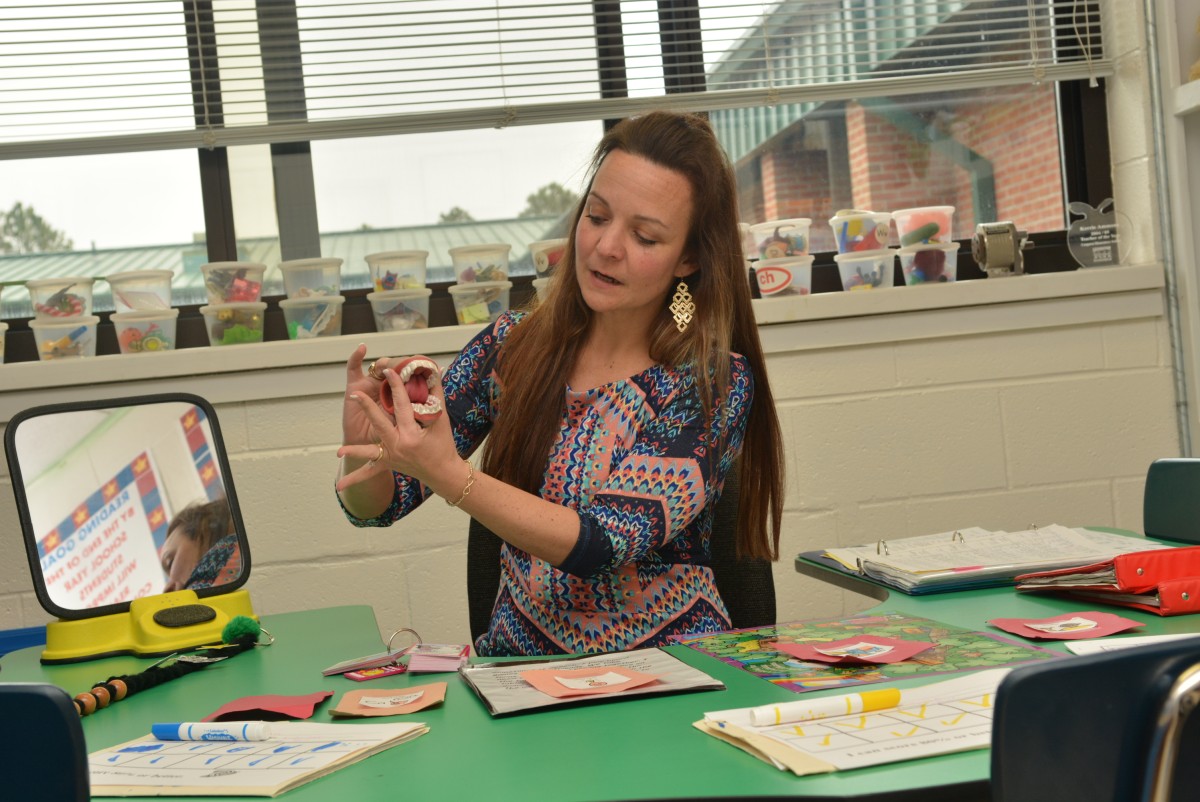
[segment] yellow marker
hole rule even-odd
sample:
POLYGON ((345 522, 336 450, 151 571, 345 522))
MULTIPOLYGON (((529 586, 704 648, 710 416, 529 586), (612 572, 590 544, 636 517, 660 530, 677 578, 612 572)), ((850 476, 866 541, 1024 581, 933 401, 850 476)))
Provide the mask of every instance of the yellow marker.
POLYGON ((756 726, 767 726, 793 722, 807 721, 881 710, 900 706, 901 692, 893 687, 807 701, 798 701, 752 708, 750 712, 752 724, 756 726))

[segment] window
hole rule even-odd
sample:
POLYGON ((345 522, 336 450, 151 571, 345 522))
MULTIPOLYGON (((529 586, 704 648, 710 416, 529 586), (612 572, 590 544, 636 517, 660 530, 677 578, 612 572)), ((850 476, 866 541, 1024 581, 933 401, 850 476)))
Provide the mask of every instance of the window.
MULTIPOLYGON (((137 0, 44 4, 0 0, 0 214, 22 202, 74 244, 56 257, 8 253, 0 257, 0 281, 13 284, 52 274, 98 275, 143 267, 151 249, 177 273, 177 304, 200 303, 199 262, 247 258, 266 261, 346 253, 348 291, 365 287, 363 253, 420 246, 431 252, 429 281, 446 281, 442 254, 456 235, 472 242, 509 238, 519 264, 526 244, 561 228, 560 213, 524 209, 524 200, 551 182, 578 193, 581 173, 604 121, 662 105, 707 112, 737 166, 744 221, 812 217, 814 249, 833 250, 827 219, 838 209, 954 204, 956 237, 966 239, 977 223, 1010 218, 1034 236, 1030 270, 1068 266, 1063 234, 1068 200, 1097 204, 1110 194, 1102 79, 1112 72, 1100 42, 1098 0, 783 0, 765 3, 725 0, 547 2, 543 0, 137 0)), ((31 313, 22 287, 0 294, 0 317, 21 319, 31 313)), ((266 291, 282 292, 277 276, 266 291)))

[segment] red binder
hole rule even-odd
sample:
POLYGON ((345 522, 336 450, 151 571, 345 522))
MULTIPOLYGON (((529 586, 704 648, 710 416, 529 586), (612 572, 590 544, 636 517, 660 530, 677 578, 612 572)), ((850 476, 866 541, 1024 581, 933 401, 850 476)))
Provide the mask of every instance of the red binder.
POLYGON ((1030 573, 1016 577, 1016 589, 1028 591, 1054 591, 1078 598, 1141 609, 1163 616, 1170 616, 1200 612, 1200 546, 1175 548, 1127 553, 1106 561, 1085 566, 1030 573))

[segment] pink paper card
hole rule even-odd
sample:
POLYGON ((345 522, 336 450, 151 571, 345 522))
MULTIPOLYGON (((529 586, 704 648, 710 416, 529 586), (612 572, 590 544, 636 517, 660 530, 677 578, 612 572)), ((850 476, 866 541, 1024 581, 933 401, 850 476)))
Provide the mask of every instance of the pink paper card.
POLYGON ((1094 611, 1083 611, 1064 614, 1048 618, 1035 619, 1031 618, 1002 618, 990 620, 986 623, 1008 632, 1030 639, 1063 640, 1096 638, 1114 634, 1142 625, 1138 622, 1110 613, 1094 611))
POLYGON ((417 673, 455 672, 463 665, 467 663, 470 649, 469 645, 459 644, 422 644, 414 645, 410 651, 407 665, 410 672, 417 673))
POLYGON ((776 650, 805 661, 844 665, 880 664, 901 662, 934 646, 932 642, 914 641, 878 636, 863 635, 858 637, 823 643, 790 643, 778 642, 773 646, 776 650))
POLYGON ((308 719, 315 713, 315 707, 333 695, 333 691, 320 691, 309 694, 289 696, 285 695, 264 695, 243 697, 222 705, 217 711, 202 719, 204 722, 251 720, 277 721, 291 719, 308 719))
POLYGON ((558 698, 582 695, 595 695, 614 694, 657 681, 658 675, 639 672, 627 668, 612 666, 606 666, 574 669, 538 669, 521 672, 520 676, 538 690, 548 695, 558 698))
POLYGON ((333 717, 372 717, 405 714, 415 712, 444 702, 447 686, 447 682, 437 682, 428 684, 397 689, 364 689, 347 691, 331 711, 333 717))

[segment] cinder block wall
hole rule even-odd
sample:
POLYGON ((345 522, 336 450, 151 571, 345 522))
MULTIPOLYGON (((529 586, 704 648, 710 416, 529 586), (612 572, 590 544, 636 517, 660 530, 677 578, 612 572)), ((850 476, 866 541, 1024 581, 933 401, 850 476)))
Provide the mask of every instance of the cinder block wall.
MULTIPOLYGON (((795 573, 791 560, 799 551, 968 526, 1019 529, 1031 523, 1095 524, 1140 530, 1143 475, 1152 459, 1177 454, 1172 389, 1162 322, 1151 321, 1043 329, 1030 332, 774 353, 768 362, 785 431, 789 478, 781 562, 775 568, 780 620, 833 616, 862 609, 875 602, 795 573)), ((465 576, 466 515, 434 499, 411 517, 388 529, 358 529, 345 522, 331 490, 339 440, 339 395, 220 405, 218 409, 253 550, 252 600, 261 614, 359 602, 372 605, 382 631, 411 625, 429 640, 467 639, 465 576)))

